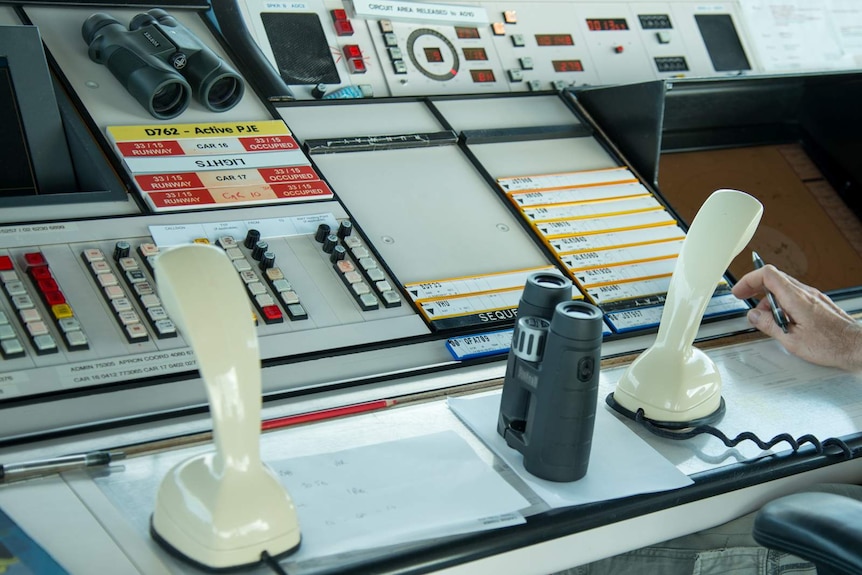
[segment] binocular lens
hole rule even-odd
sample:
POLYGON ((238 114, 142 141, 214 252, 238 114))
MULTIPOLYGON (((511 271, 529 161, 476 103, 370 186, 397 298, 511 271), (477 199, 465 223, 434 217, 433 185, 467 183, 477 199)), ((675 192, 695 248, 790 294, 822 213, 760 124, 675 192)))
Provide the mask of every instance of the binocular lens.
POLYGON ((213 111, 224 111, 229 109, 237 104, 243 93, 243 86, 241 81, 235 76, 224 76, 214 82, 206 94, 206 103, 209 109, 213 111))
POLYGON ((153 115, 160 118, 166 119, 175 117, 185 110, 189 97, 186 86, 179 82, 169 81, 162 84, 153 92, 151 104, 153 115))

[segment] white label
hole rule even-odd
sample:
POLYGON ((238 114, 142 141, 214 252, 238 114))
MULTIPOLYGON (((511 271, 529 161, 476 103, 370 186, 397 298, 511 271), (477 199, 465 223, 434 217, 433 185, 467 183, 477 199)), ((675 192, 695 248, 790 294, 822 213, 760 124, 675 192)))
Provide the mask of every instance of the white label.
POLYGON ((579 253, 588 251, 627 247, 675 239, 684 239, 685 235, 682 229, 675 225, 663 225, 652 227, 590 235, 568 237, 553 239, 549 242, 552 249, 559 254, 579 253))
POLYGON ((523 288, 529 275, 539 271, 547 271, 557 273, 552 266, 544 267, 497 274, 422 282, 410 283, 405 286, 413 301, 420 301, 431 298, 439 298, 457 296, 519 288, 523 288))
POLYGON ((648 195, 651 193, 640 183, 631 183, 581 187, 547 191, 533 191, 512 193, 509 198, 520 207, 525 208, 536 206, 591 201, 648 195))
POLYGON ((359 17, 379 19, 421 21, 426 22, 457 23, 487 25, 490 21, 484 8, 476 6, 443 4, 389 0, 353 0, 354 13, 359 17))
POLYGON ((663 209, 657 209, 652 211, 626 215, 605 217, 581 220, 569 220, 536 224, 536 229, 547 238, 552 238, 597 233, 605 233, 666 223, 674 221, 671 215, 663 209))
POLYGON ((61 381, 69 382, 76 387, 82 384, 94 384, 129 379, 134 379, 167 373, 182 371, 193 370, 198 367, 192 349, 182 349, 180 350, 147 353, 108 359, 102 359, 65 365, 56 367, 56 371, 61 381))
POLYGON ((663 208, 653 196, 641 196, 643 197, 605 201, 570 204, 531 208, 525 208, 523 212, 528 221, 539 222, 566 219, 577 219, 617 215, 663 208))
POLYGON ((255 229, 260 232, 262 238, 275 237, 285 237, 311 234, 315 232, 320 223, 326 223, 333 229, 338 228, 338 221, 332 213, 321 213, 289 217, 260 219, 244 221, 215 222, 204 224, 177 224, 165 226, 149 226, 150 233, 155 243, 162 248, 192 243, 198 239, 206 239, 213 243, 220 237, 227 235, 232 235, 238 240, 244 237, 249 229, 255 229))
POLYGON ((446 343, 447 348, 456 360, 462 360, 504 353, 506 353, 510 350, 513 329, 508 329, 495 332, 456 337, 448 339, 446 343))
POLYGON ((561 257, 561 261, 572 271, 576 271, 624 264, 641 262, 670 257, 678 255, 682 245, 682 239, 672 241, 625 247, 618 249, 606 249, 568 254, 561 257))
POLYGON ((591 186, 614 183, 626 183, 637 182, 635 176, 626 168, 613 168, 609 169, 528 176, 522 176, 498 179, 498 185, 507 193, 524 190, 547 190, 571 188, 582 186, 591 186))
POLYGON ((479 295, 427 301, 421 303, 420 308, 424 315, 431 321, 442 318, 463 315, 467 315, 487 311, 517 307, 523 288, 519 287, 513 290, 479 295))

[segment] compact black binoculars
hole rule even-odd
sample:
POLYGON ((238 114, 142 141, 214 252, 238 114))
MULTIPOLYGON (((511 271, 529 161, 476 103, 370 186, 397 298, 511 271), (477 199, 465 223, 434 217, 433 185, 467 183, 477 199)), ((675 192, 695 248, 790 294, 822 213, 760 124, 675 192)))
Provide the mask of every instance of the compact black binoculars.
POLYGON ((94 13, 82 24, 82 35, 89 48, 89 57, 95 62, 105 65, 135 99, 155 118, 168 119, 176 117, 186 109, 192 96, 210 111, 219 112, 229 110, 239 102, 244 92, 244 83, 240 75, 210 49, 194 34, 164 10, 153 9, 133 17, 127 29, 113 17, 104 13, 94 13))
POLYGON ((539 272, 528 277, 520 303, 504 380, 497 430, 509 446, 522 454, 526 471, 540 478, 560 482, 573 481, 581 478, 587 473, 596 412, 603 326, 601 310, 586 302, 572 300, 572 284, 567 278, 553 273, 539 272))

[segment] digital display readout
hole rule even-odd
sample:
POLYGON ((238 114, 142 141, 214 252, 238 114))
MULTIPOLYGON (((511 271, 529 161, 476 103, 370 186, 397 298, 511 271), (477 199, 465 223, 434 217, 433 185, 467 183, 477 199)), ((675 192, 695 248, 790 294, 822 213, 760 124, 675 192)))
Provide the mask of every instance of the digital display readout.
POLYGON ((638 16, 642 28, 646 30, 671 29, 673 28, 668 14, 642 14, 638 16))
POLYGON ((493 71, 489 69, 471 69, 470 74, 474 83, 492 83, 496 81, 493 71))
POLYGON ((478 28, 472 27, 460 27, 456 26, 455 30, 457 38, 462 39, 476 39, 480 38, 480 34, 478 28))
POLYGON ((553 67, 556 72, 581 72, 584 70, 581 60, 553 60, 552 63, 553 67))
POLYGON ((423 48, 425 56, 427 62, 432 63, 438 63, 443 62, 444 58, 441 49, 434 47, 426 47, 423 48))
POLYGON ((625 18, 593 18, 585 20, 590 31, 614 31, 629 30, 629 26, 625 18))
POLYGON ((573 46, 574 42, 572 36, 568 34, 536 34, 535 37, 536 41, 539 46, 573 46))
POLYGON ((487 53, 485 49, 480 47, 472 47, 468 48, 466 47, 462 49, 465 60, 470 61, 487 61, 488 59, 487 53))

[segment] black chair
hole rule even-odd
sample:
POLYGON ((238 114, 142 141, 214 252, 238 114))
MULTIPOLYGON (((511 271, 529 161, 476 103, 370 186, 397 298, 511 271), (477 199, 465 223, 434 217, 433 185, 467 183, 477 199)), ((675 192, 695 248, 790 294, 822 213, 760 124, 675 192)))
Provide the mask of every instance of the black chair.
POLYGON ((807 492, 781 497, 763 506, 756 516, 753 529, 754 540, 765 547, 790 553, 811 562, 816 566, 818 575, 862 575, 862 501, 831 493, 807 492))

